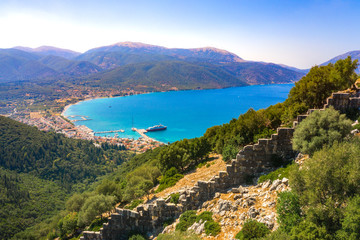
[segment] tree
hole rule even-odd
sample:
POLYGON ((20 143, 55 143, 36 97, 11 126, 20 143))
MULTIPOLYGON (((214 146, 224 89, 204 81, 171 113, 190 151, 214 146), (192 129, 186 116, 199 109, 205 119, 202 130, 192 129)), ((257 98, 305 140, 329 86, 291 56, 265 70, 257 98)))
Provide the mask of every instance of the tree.
POLYGON ((278 216, 278 221, 280 224, 280 229, 284 230, 286 232, 290 232, 291 228, 297 225, 302 220, 300 215, 301 211, 299 199, 297 195, 291 192, 285 191, 287 192, 282 192, 278 194, 277 206, 276 207, 277 212, 278 216))
POLYGON ((338 239, 345 240, 353 240, 360 239, 360 195, 357 195, 349 201, 349 202, 345 209, 344 214, 344 218, 342 221, 342 229, 337 232, 337 235, 338 239))
POLYGON ((349 134, 351 130, 351 120, 346 119, 345 115, 340 115, 340 113, 331 107, 323 111, 315 111, 312 113, 297 126, 294 133, 293 142, 293 149, 308 154, 312 155, 316 151, 320 149, 325 145, 332 145, 334 142, 343 140, 345 136, 349 134))
POLYGON ((265 236, 270 233, 270 231, 266 226, 264 223, 261 223, 255 220, 250 219, 245 222, 243 227, 241 231, 236 234, 235 238, 237 239, 244 240, 248 240, 252 239, 261 238, 265 236))
POLYGON ((343 214, 343 209, 346 204, 348 199, 360 194, 360 139, 352 139, 351 141, 340 143, 336 143, 331 147, 327 147, 315 153, 312 158, 308 159, 304 164, 301 169, 295 167, 289 175, 290 185, 295 193, 299 196, 301 204, 305 212, 307 220, 319 225, 326 226, 328 232, 333 233, 341 228, 341 221, 343 214))
POLYGON ((231 144, 226 144, 224 147, 223 151, 222 152, 223 160, 226 161, 226 162, 236 158, 236 156, 239 151, 239 149, 235 146, 231 144))
POLYGON ((95 219, 95 217, 100 215, 101 217, 101 214, 111 210, 115 201, 115 197, 111 196, 98 195, 94 195, 94 196, 89 197, 85 202, 79 213, 78 224, 79 226, 83 226, 90 223, 91 221, 95 219))
POLYGON ((330 96, 332 92, 343 90, 348 88, 356 81, 356 77, 355 70, 357 68, 358 62, 357 60, 352 61, 350 56, 343 60, 338 60, 335 64, 331 64, 331 63, 326 66, 316 66, 311 68, 308 74, 295 84, 295 87, 290 90, 289 97, 286 102, 291 104, 300 103, 305 103, 308 108, 321 108, 323 105, 326 98, 330 96))

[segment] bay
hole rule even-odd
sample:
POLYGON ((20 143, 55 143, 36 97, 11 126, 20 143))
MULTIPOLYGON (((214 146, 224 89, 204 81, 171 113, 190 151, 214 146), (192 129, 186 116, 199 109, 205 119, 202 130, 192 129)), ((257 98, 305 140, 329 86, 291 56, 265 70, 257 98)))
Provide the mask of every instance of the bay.
MULTIPOLYGON (((70 106, 64 113, 65 116, 78 115, 89 117, 92 120, 84 121, 79 121, 74 124, 79 125, 85 125, 96 132, 123 129, 125 133, 118 133, 119 137, 138 139, 141 136, 131 130, 132 126, 139 129, 144 129, 161 123, 168 128, 164 131, 153 132, 145 133, 150 137, 162 142, 173 142, 181 139, 199 137, 203 135, 208 128, 226 123, 244 113, 250 108, 257 110, 284 101, 294 84, 275 84, 273 85, 259 85, 222 89, 160 92, 129 96, 124 97, 106 98, 101 98, 84 101, 78 103, 70 106)), ((98 134, 104 136, 112 136, 115 134, 98 134)))

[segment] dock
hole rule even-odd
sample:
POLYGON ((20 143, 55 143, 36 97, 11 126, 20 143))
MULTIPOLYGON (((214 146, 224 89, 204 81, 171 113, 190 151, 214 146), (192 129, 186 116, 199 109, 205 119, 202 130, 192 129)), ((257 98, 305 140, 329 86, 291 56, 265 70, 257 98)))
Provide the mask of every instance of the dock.
POLYGON ((102 131, 94 132, 94 134, 98 134, 109 133, 113 133, 124 132, 124 130, 120 129, 121 130, 116 130, 102 131))
POLYGON ((133 131, 135 131, 143 137, 144 139, 149 140, 155 141, 158 142, 158 141, 152 138, 151 138, 144 133, 148 132, 144 129, 142 129, 132 128, 133 131))

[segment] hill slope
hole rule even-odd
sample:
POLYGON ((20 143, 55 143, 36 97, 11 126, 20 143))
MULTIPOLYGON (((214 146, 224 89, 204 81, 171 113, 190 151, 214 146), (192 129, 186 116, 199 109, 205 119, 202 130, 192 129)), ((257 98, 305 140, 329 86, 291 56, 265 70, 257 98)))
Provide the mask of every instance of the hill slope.
POLYGON ((226 71, 215 66, 195 64, 181 61, 163 61, 161 62, 155 62, 132 64, 120 67, 107 72, 94 75, 93 80, 98 84, 109 86, 129 86, 136 89, 142 88, 156 90, 167 90, 175 87, 179 89, 196 89, 219 88, 248 85, 246 83, 233 76, 226 71))
POLYGON ((18 46, 18 47, 13 48, 20 50, 31 53, 35 53, 42 56, 49 56, 47 55, 57 56, 69 59, 71 59, 76 57, 81 54, 77 52, 71 50, 58 48, 50 46, 43 46, 36 48, 31 48, 18 46))
MULTIPOLYGON (((349 55, 353 61, 354 60, 357 59, 360 63, 360 50, 356 50, 358 51, 351 51, 340 55, 333 58, 328 61, 321 64, 322 65, 328 65, 330 63, 334 63, 339 60, 347 58, 349 55)), ((360 71, 360 66, 359 66, 356 71, 359 75, 360 71)))

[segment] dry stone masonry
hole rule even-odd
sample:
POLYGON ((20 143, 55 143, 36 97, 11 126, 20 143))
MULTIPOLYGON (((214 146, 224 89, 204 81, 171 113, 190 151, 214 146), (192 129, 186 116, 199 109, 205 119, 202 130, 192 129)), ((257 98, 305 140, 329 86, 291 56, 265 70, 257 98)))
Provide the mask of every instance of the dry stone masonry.
MULTIPOLYGON (((292 139, 294 128, 278 128, 277 133, 272 135, 270 139, 259 139, 257 144, 245 146, 237 155, 236 159, 232 160, 230 164, 226 166, 226 171, 221 171, 215 176, 208 181, 198 181, 191 189, 180 190, 179 204, 166 203, 163 199, 155 199, 155 203, 140 205, 134 211, 117 208, 115 213, 112 213, 108 221, 99 232, 84 231, 81 240, 103 240, 128 239, 128 235, 133 232, 138 232, 150 234, 157 234, 163 230, 163 222, 169 220, 178 218, 183 211, 190 210, 194 210, 199 208, 207 201, 217 197, 219 193, 227 191, 233 187, 245 184, 249 176, 253 177, 272 170, 272 160, 274 156, 290 159, 294 157, 295 153, 292 149, 292 139)), ((359 89, 352 93, 335 93, 327 99, 324 109, 331 106, 338 110, 343 112, 351 108, 360 109, 360 94, 359 89)), ((294 123, 294 127, 309 115, 313 110, 309 110, 307 115, 300 115, 294 123)), ((227 203, 222 201, 221 209, 233 208, 227 203)), ((251 199, 247 199, 250 200, 242 204, 252 205, 251 199)), ((232 188, 232 192, 241 191, 237 188, 232 188)), ((257 215, 256 211, 250 212, 249 215, 257 215)), ((269 186, 275 190, 277 186, 269 186)))

